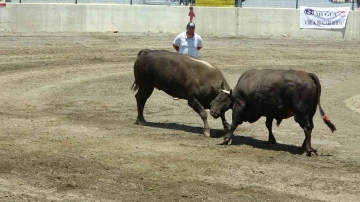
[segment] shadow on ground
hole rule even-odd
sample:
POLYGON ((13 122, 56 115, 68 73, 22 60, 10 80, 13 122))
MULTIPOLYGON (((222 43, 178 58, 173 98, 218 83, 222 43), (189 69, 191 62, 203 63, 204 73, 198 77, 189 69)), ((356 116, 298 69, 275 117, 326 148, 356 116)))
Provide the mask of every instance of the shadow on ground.
MULTIPOLYGON (((167 129, 176 130, 192 133, 196 133, 197 135, 201 135, 203 132, 203 128, 199 127, 191 126, 182 124, 174 123, 168 123, 150 122, 146 122, 146 123, 144 126, 167 129)), ((222 137, 225 135, 225 131, 221 129, 211 129, 211 137, 216 138, 222 137)))
POLYGON ((288 152, 292 154, 301 155, 304 153, 304 150, 300 147, 294 145, 284 144, 283 143, 271 144, 267 141, 255 139, 251 137, 245 136, 234 136, 231 142, 231 145, 248 145, 253 147, 256 148, 267 150, 279 151, 283 151, 288 152))
MULTIPOLYGON (((231 141, 231 145, 248 145, 257 148, 266 150, 281 151, 290 152, 288 153, 299 155, 303 154, 304 152, 302 148, 294 145, 285 144, 281 143, 273 144, 269 144, 268 141, 254 139, 254 138, 246 136, 237 136, 235 135, 231 141)), ((200 135, 202 134, 203 128, 199 127, 190 126, 182 124, 174 123, 167 123, 151 122, 147 122, 145 126, 159 128, 175 130, 178 130, 195 134, 200 135)), ((225 131, 221 129, 211 129, 211 137, 214 138, 220 138, 224 136, 225 135, 225 131)))

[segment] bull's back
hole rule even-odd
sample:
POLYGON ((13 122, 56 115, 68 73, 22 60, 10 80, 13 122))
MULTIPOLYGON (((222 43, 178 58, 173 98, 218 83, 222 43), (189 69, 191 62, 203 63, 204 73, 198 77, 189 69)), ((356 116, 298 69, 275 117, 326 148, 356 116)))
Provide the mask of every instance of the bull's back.
POLYGON ((240 78, 238 82, 237 86, 243 90, 251 92, 264 87, 271 87, 276 88, 276 86, 282 87, 285 86, 293 86, 307 84, 315 84, 307 72, 294 70, 283 70, 261 69, 253 69, 245 72, 240 78))
POLYGON ((190 93, 194 95, 203 95, 206 93, 210 93, 211 86, 219 88, 224 81, 227 90, 230 88, 223 75, 219 69, 204 61, 193 58, 188 56, 173 52, 158 50, 154 51, 145 51, 140 54, 137 59, 136 64, 137 71, 142 73, 142 79, 146 79, 146 82, 150 82, 154 87, 167 93, 173 96, 183 96, 187 93, 190 93))
POLYGON ((281 107, 286 106, 290 107, 296 102, 303 102, 309 105, 316 105, 317 92, 316 85, 307 72, 292 70, 273 70, 269 69, 257 70, 253 69, 246 72, 241 76, 236 87, 237 88, 233 90, 245 100, 252 103, 256 103, 259 105, 266 103, 270 107, 281 107))

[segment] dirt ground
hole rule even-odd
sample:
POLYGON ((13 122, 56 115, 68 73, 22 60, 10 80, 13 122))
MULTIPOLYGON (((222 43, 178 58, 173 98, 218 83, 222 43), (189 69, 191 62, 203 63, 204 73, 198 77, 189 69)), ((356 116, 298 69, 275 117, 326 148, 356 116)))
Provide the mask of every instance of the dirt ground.
MULTIPOLYGON (((206 138, 202 136, 202 120, 183 100, 176 101, 161 91, 155 90, 146 105, 145 116, 152 126, 139 126, 134 124, 137 114, 134 94, 130 89, 134 79, 132 68, 137 52, 143 48, 172 50, 171 43, 174 37, 165 34, 144 36, 109 33, 16 34, 0 33, 0 84, 0 201, 217 201, 360 201, 360 89, 359 84, 360 72, 359 41, 348 40, 273 38, 214 38, 204 37, 204 47, 201 51, 201 58, 221 68, 230 85, 234 87, 240 75, 249 68, 274 68, 303 70, 316 73, 321 80, 322 88, 321 105, 338 130, 334 133, 324 124, 318 112, 315 116, 312 144, 320 155, 309 157, 298 152, 304 138, 304 132, 292 118, 283 121, 280 127, 274 127, 274 134, 279 144, 272 147, 267 144, 267 131, 264 118, 253 124, 244 123, 236 130, 232 146, 220 146, 221 138, 206 138)), ((215 133, 219 133, 222 126, 220 119, 216 120, 209 116, 209 123, 215 133)), ((226 115, 231 122, 231 110, 226 115)))

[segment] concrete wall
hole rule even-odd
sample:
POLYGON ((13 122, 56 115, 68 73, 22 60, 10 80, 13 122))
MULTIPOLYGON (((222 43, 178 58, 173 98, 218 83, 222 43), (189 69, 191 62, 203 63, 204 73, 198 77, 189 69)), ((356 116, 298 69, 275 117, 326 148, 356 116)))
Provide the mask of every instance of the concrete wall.
MULTIPOLYGON (((188 14, 188 8, 181 6, 158 6, 132 5, 72 4, 20 4, 8 3, 6 7, 0 8, 0 31, 7 32, 96 32, 117 31, 121 32, 156 33, 167 33, 176 34, 185 30, 185 26, 189 19, 188 14)), ((194 21, 197 26, 196 30, 200 35, 209 36, 238 36, 261 37, 281 36, 284 34, 297 38, 308 37, 321 38, 325 37, 334 38, 353 38, 360 39, 360 11, 350 11, 347 23, 346 28, 342 30, 315 30, 305 29, 301 30, 299 27, 299 10, 293 9, 247 8, 225 8, 195 7, 194 9, 196 16, 194 21)))

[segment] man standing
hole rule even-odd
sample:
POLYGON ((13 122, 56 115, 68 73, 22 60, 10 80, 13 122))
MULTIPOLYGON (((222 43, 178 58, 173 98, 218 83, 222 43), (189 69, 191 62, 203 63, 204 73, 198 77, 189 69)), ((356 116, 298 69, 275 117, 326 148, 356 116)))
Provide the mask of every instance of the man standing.
MULTIPOLYGON (((176 51, 182 54, 184 54, 192 56, 196 58, 200 57, 198 52, 203 46, 202 42, 202 38, 197 34, 195 32, 195 25, 193 22, 189 22, 186 27, 186 32, 183 32, 177 35, 173 42, 173 46, 176 51)), ((174 100, 178 100, 180 98, 173 97, 174 100)))
POLYGON ((178 35, 177 36, 174 40, 173 42, 173 46, 176 51, 182 54, 190 55, 196 58, 200 57, 199 56, 199 52, 198 52, 203 46, 202 38, 197 34, 195 32, 195 24, 191 22, 189 22, 186 27, 186 32, 183 32, 178 35))

